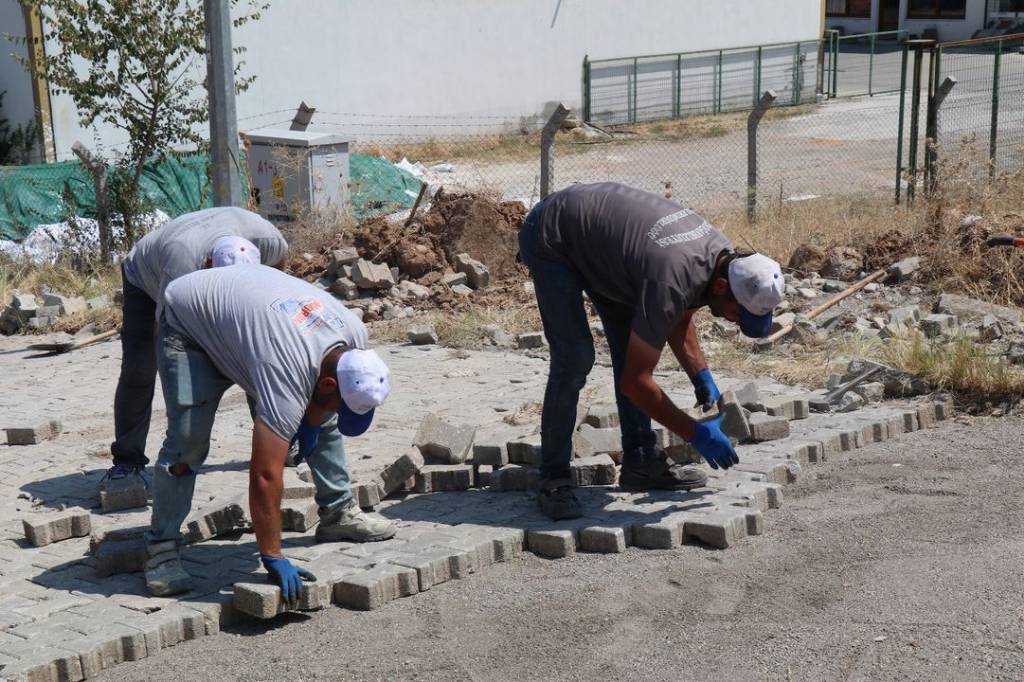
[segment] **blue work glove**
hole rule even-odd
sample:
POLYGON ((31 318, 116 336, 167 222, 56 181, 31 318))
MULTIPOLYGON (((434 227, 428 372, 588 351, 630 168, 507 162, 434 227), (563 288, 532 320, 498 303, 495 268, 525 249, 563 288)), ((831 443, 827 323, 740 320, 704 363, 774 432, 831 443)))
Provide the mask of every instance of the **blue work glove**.
POLYGON ((698 404, 705 412, 709 411, 721 396, 721 393, 715 383, 712 374, 708 368, 704 368, 695 374, 691 380, 695 390, 695 394, 698 404))
POLYGON ((730 440, 721 430, 721 425, 724 415, 705 421, 696 423, 695 432, 690 441, 693 447, 697 449, 713 469, 723 468, 728 469, 733 465, 739 463, 739 459, 730 440))
POLYGON ((297 464, 310 455, 318 442, 321 427, 309 425, 304 418, 301 422, 297 432, 291 441, 289 447, 298 443, 298 453, 295 459, 295 463, 297 464))
POLYGON ((306 569, 293 565, 286 557, 274 557, 260 554, 261 561, 268 573, 270 581, 280 586, 283 600, 288 608, 292 608, 300 596, 302 580, 311 581, 316 581, 316 576, 306 569))

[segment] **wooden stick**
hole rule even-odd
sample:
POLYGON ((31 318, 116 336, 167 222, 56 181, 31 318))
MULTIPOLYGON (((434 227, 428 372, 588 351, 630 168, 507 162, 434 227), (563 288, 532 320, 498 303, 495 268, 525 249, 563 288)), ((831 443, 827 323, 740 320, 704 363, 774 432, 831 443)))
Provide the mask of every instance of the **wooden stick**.
MULTIPOLYGON (((889 269, 885 268, 876 271, 829 299, 819 306, 813 309, 805 315, 805 319, 813 319, 870 283, 885 276, 889 269)), ((795 328, 795 324, 791 324, 783 327, 776 332, 765 338, 761 343, 771 343, 780 339, 788 334, 795 328)))
POLYGON ((56 354, 60 354, 81 348, 113 337, 120 333, 120 329, 116 329, 75 341, 52 343, 42 343, 29 345, 27 350, 35 350, 46 351, 56 354))
POLYGON ((412 222, 415 217, 418 208, 427 189, 427 183, 421 182, 421 187, 409 216, 403 226, 408 227, 412 222))

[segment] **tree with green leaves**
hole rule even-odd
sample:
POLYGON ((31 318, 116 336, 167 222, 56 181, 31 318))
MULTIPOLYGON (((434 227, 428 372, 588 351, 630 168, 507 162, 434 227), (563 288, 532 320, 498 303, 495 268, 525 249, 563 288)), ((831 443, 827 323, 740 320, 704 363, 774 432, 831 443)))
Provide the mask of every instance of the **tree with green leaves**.
MULTIPOLYGON (((83 128, 100 121, 127 133, 127 147, 116 155, 110 179, 111 203, 124 222, 125 236, 130 242, 139 237, 136 221, 146 206, 140 194, 140 182, 146 163, 158 161, 172 149, 193 146, 202 149, 205 145, 202 133, 208 114, 205 53, 206 43, 203 0, 19 0, 22 5, 40 11, 58 49, 33 63, 23 58, 22 63, 37 76, 46 78, 55 94, 67 94, 74 100, 83 128)), ((259 19, 267 5, 260 0, 224 0, 243 8, 234 13, 234 28, 259 19)), ((237 93, 246 90, 255 77, 241 77, 241 59, 235 67, 237 93)), ((236 56, 244 52, 244 47, 235 47, 236 56)))

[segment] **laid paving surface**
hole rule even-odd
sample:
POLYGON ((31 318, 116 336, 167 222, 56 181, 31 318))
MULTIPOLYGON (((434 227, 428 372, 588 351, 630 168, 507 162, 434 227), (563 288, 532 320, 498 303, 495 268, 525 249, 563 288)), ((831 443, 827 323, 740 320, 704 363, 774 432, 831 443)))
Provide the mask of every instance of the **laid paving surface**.
MULTIPOLYGON (((86 536, 31 547, 21 522, 66 506, 90 508, 93 533, 146 525, 148 509, 102 514, 97 508, 96 487, 109 463, 106 450, 112 429, 110 410, 119 362, 119 346, 108 343, 56 358, 28 359, 20 349, 26 338, 0 339, 0 370, 9 389, 0 398, 1 427, 14 427, 61 418, 64 431, 57 439, 29 446, 0 446, 0 672, 0 676, 16 679, 79 681, 126 660, 137 660, 184 641, 212 634, 244 617, 231 605, 234 582, 264 582, 252 534, 221 537, 184 548, 183 555, 197 583, 193 591, 179 598, 149 598, 140 573, 98 577, 86 536)), ((311 531, 285 534, 285 553, 316 572, 325 600, 354 609, 377 609, 397 598, 412 596, 444 581, 482 572, 527 552, 555 559, 583 552, 621 553, 628 546, 667 550, 689 541, 726 549, 745 536, 771 532, 771 510, 784 504, 784 485, 797 481, 804 468, 833 455, 931 425, 949 415, 946 404, 921 401, 886 403, 843 415, 814 415, 790 422, 789 438, 739 447, 741 464, 729 472, 713 472, 707 488, 687 493, 628 494, 611 485, 580 489, 586 516, 570 522, 551 523, 538 513, 531 493, 478 490, 414 495, 386 501, 378 510, 399 523, 399 534, 390 541, 368 545, 314 543, 311 531)), ((393 394, 368 437, 347 441, 354 478, 368 480, 409 447, 422 416, 433 411, 461 423, 534 432, 540 416, 530 405, 542 396, 547 361, 522 354, 454 351, 432 347, 393 346, 380 349, 393 372, 393 394), (503 419, 516 414, 519 425, 511 428, 503 419)), ((194 508, 224 496, 245 493, 251 424, 243 394, 233 388, 222 403, 209 459, 198 479, 194 508)), ((611 401, 610 370, 597 366, 584 395, 584 403, 611 401)), ((686 376, 670 371, 661 380, 683 405, 693 398, 686 376)), ((164 424, 160 397, 156 398, 149 450, 155 456, 164 424)), ((794 388, 758 381, 763 394, 793 394, 794 388)), ((740 382, 722 378, 723 390, 740 382)))

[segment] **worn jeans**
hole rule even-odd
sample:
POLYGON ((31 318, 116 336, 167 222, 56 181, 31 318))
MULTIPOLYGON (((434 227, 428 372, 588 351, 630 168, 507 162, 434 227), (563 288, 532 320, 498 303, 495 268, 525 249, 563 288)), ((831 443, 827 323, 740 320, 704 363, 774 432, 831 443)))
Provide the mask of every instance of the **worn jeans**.
MULTIPOLYGON (((215 414, 222 396, 233 384, 215 366, 207 354, 184 335, 170 328, 165 321, 161 321, 158 363, 167 411, 168 428, 154 469, 152 518, 148 537, 149 541, 181 540, 181 526, 191 510, 196 474, 208 456, 215 414), (180 463, 187 464, 189 471, 182 475, 174 475, 169 469, 180 463)), ((353 501, 343 439, 336 427, 336 415, 322 423, 318 444, 307 459, 312 472, 321 519, 330 516, 353 501)))
POLYGON ((114 416, 115 440, 111 445, 114 464, 144 467, 150 462, 144 453, 149 430, 157 370, 156 351, 156 303, 146 292, 132 284, 125 275, 122 265, 123 299, 123 320, 121 334, 122 357, 120 373, 114 399, 114 416))
MULTIPOLYGON (((570 264, 542 253, 538 221, 540 202, 534 207, 519 230, 520 254, 531 273, 544 329, 550 348, 550 369, 544 397, 541 429, 542 475, 548 478, 569 477, 572 454, 572 435, 575 427, 579 394, 594 363, 595 351, 583 298, 586 287, 582 277, 570 264)), ((611 354, 622 445, 626 463, 635 463, 655 453, 656 437, 649 418, 622 394, 620 387, 634 312, 633 307, 599 299, 588 291, 602 321, 611 354)))

